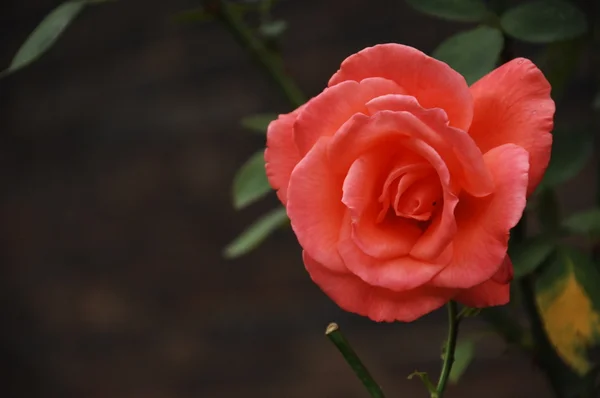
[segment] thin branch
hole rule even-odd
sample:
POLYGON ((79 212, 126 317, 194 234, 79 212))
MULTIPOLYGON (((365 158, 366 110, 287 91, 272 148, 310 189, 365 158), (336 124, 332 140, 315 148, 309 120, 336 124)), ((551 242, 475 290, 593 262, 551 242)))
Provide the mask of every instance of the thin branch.
POLYGON ((454 363, 457 338, 460 319, 457 314, 457 305, 455 301, 450 301, 447 306, 448 310, 448 335, 446 345, 444 351, 444 357, 443 364, 436 391, 431 394, 431 398, 442 398, 444 393, 451 370, 454 363))
POLYGON ((384 394, 380 387, 375 381, 368 370, 362 362, 340 330, 338 325, 335 322, 328 325, 325 333, 331 342, 335 345, 349 365, 368 391, 372 398, 385 398, 384 394))
POLYGON ((306 102, 305 96, 292 78, 287 75, 284 70, 283 65, 279 57, 267 49, 263 42, 258 38, 254 34, 244 21, 242 16, 239 10, 234 8, 224 0, 207 0, 205 3, 205 8, 217 17, 232 34, 244 49, 246 49, 265 70, 285 95, 292 106, 298 107, 306 102))

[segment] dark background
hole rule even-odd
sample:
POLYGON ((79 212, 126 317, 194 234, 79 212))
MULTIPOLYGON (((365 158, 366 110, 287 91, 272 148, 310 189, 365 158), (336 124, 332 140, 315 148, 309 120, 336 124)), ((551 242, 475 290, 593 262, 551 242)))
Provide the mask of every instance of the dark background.
MULTIPOLYGON (((0 200, 1 265, 0 272, 0 359, 5 370, 0 373, 0 397, 179 398, 206 397, 349 398, 367 395, 322 332, 329 321, 338 321, 390 397, 427 397, 419 381, 405 379, 415 369, 430 371, 437 378, 441 343, 446 334, 445 311, 439 311, 411 324, 377 324, 337 309, 310 280, 301 263, 300 251, 290 230, 276 234, 252 254, 231 262, 220 257, 222 248, 255 218, 276 204, 274 196, 238 214, 231 206, 230 183, 238 167, 265 142, 263 137, 243 130, 237 121, 253 112, 289 112, 286 100, 222 27, 215 23, 182 25, 169 22, 173 13, 198 5, 188 0, 124 0, 88 7, 49 53, 30 67, 0 81, 0 176, 4 188, 0 200)), ((276 7, 275 14, 289 22, 283 50, 291 73, 309 96, 319 93, 345 56, 380 42, 401 42, 429 52, 450 34, 471 25, 445 22, 420 15, 398 0, 286 0, 276 7)), ((447 397, 548 397, 545 380, 528 358, 501 342, 478 318, 467 322, 462 335, 478 334, 477 357, 458 386, 450 386, 447 397)), ((0 6, 0 65, 6 65, 30 32, 58 2, 3 0, 0 6)), ((585 119, 591 93, 585 78, 575 78, 560 106, 559 117, 566 122, 585 119)), ((560 194, 569 211, 581 210, 593 202, 594 177, 592 167, 565 187, 560 194)), ((586 77, 585 59, 578 74, 586 77)), ((536 48, 523 50, 534 55, 536 48)))

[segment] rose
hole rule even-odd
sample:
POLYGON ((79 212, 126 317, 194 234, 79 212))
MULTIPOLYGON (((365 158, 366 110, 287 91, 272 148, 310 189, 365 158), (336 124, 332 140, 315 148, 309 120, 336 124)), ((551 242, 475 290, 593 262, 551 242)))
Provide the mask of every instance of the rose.
POLYGON ((507 255, 509 232, 522 216, 527 197, 539 183, 549 161, 552 138, 554 104, 550 97, 550 86, 539 69, 526 59, 516 59, 491 72, 469 88, 463 77, 448 66, 411 47, 395 44, 384 44, 365 49, 347 58, 330 80, 328 88, 292 113, 281 115, 269 125, 265 155, 267 175, 281 202, 285 205, 293 229, 302 248, 305 266, 314 282, 343 309, 369 317, 376 321, 411 321, 436 309, 453 299, 472 307, 501 305, 508 302, 512 265, 507 255))

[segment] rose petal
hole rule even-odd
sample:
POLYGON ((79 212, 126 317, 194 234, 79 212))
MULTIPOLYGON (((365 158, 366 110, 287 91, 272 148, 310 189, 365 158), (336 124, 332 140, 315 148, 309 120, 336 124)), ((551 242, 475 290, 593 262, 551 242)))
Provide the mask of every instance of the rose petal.
POLYGON ((460 179, 460 186, 474 196, 485 196, 493 192, 493 182, 491 176, 484 163, 481 151, 473 139, 465 131, 449 126, 447 114, 441 109, 424 109, 413 96, 390 94, 375 98, 367 103, 367 108, 371 114, 381 111, 407 111, 417 117, 431 129, 424 138, 428 144, 437 150, 444 159, 454 178, 460 179))
POLYGON ((502 284, 506 284, 510 283, 513 279, 514 275, 514 268, 511 260, 508 255, 504 259, 504 260, 500 268, 496 274, 492 278, 492 280, 498 283, 502 284))
POLYGON ((400 293, 381 288, 370 286, 355 276, 347 273, 335 273, 317 262, 304 251, 303 256, 304 264, 314 282, 335 302, 344 310, 368 317, 374 321, 379 322, 385 321, 390 322, 397 321, 410 322, 427 314, 444 305, 456 294, 457 290, 427 287, 423 287, 400 293))
POLYGON ((356 245, 366 254, 376 259, 385 260, 389 260, 401 256, 407 256, 422 233, 415 221, 399 217, 391 217, 385 218, 381 223, 376 223, 376 215, 373 213, 367 215, 361 219, 352 224, 352 237, 356 245))
POLYGON ((273 189, 277 190, 277 195, 281 202, 285 205, 287 201, 287 189, 292 171, 301 158, 299 154, 293 138, 293 125, 298 115, 305 105, 290 113, 281 115, 274 121, 269 124, 267 131, 267 147, 265 151, 266 172, 268 180, 273 189))
POLYGON ((450 176, 449 172, 444 161, 435 150, 426 144, 422 139, 428 127, 416 117, 407 112, 381 111, 372 116, 358 115, 353 116, 338 132, 332 139, 329 150, 329 157, 337 171, 342 173, 347 170, 355 159, 368 152, 372 151, 377 152, 390 145, 406 148, 421 156, 431 164, 438 174, 443 191, 443 205, 440 213, 435 216, 430 226, 417 242, 411 251, 411 256, 422 260, 430 261, 438 257, 445 248, 452 240, 456 230, 456 226, 453 214, 458 199, 452 191, 450 176))
POLYGON ((298 164, 294 169, 291 176, 288 191, 287 213, 290 219, 292 227, 300 244, 312 257, 325 266, 336 271, 344 270, 345 267, 337 250, 337 245, 345 211, 345 207, 341 201, 343 179, 333 174, 327 155, 327 146, 330 138, 324 137, 319 140, 311 150, 298 164))
POLYGON ((469 288, 488 280, 498 271, 506 254, 510 229, 515 226, 521 217, 526 203, 526 193, 528 177, 528 154, 526 150, 514 144, 506 144, 488 151, 483 157, 494 177, 496 189, 495 193, 485 198, 476 198, 463 194, 455 212, 457 227, 457 232, 453 241, 454 247, 454 257, 451 263, 430 282, 435 286, 469 288))
POLYGON ((329 81, 330 87, 349 80, 358 81, 371 77, 380 77, 392 80, 405 90, 406 94, 416 97, 421 105, 425 108, 442 108, 447 114, 451 125, 466 131, 470 126, 473 115, 473 105, 472 98, 464 78, 446 64, 435 59, 414 48, 398 44, 389 43, 367 48, 345 59, 340 68, 329 81))
POLYGON ((442 158, 430 147, 419 141, 415 141, 414 144, 416 151, 422 154, 432 165, 438 174, 443 193, 443 205, 440 210, 432 219, 431 223, 416 243, 410 253, 410 255, 416 258, 427 261, 431 261, 438 257, 453 239, 456 233, 456 222, 454 216, 454 210, 458 202, 458 198, 452 191, 450 184, 450 177, 449 172, 442 158))
POLYGON ((475 108, 473 121, 469 132, 483 153, 506 143, 514 143, 526 149, 529 153, 530 164, 528 194, 533 192, 541 180, 550 158, 552 139, 553 117, 556 106, 550 96, 551 89, 550 85, 540 70, 529 60, 518 58, 507 63, 483 77, 471 87, 475 108))
MULTIPOLYGON (((386 173, 398 152, 395 147, 387 147, 380 151, 375 151, 362 156, 353 163, 344 181, 342 202, 347 206, 352 222, 354 238, 363 251, 369 255, 381 259, 388 259, 408 254, 415 242, 421 234, 420 228, 412 221, 396 217, 384 219, 378 223, 378 215, 384 206, 379 200, 386 173)), ((412 159, 420 159, 413 155, 412 159)))
POLYGON ((377 205, 379 196, 381 195, 381 188, 385 183, 386 173, 393 165, 398 149, 389 146, 381 151, 367 153, 361 156, 352 163, 344 180, 342 202, 347 206, 351 213, 353 220, 358 220, 368 207, 377 205))
POLYGON ((366 113, 366 103, 370 100, 381 95, 393 93, 403 93, 404 91, 393 81, 377 77, 373 77, 359 82, 349 81, 334 87, 327 88, 320 94, 310 101, 299 115, 294 126, 294 139, 301 155, 305 155, 320 137, 333 135, 350 117, 357 113, 366 113))
POLYGON ((504 305, 508 303, 510 298, 510 283, 503 283, 498 280, 504 278, 507 273, 513 274, 509 269, 512 270, 512 264, 507 255, 502 267, 498 272, 498 278, 495 276, 491 279, 476 286, 463 291, 458 294, 455 299, 462 304, 470 307, 477 308, 504 305))
POLYGON ((420 180, 414 184, 405 192, 401 192, 400 185, 394 204, 395 213, 401 216, 421 221, 425 221, 429 220, 436 208, 437 202, 442 196, 441 189, 437 175, 430 173, 429 176, 421 176, 420 180))
MULTIPOLYGON (((421 178, 431 174, 435 174, 435 170, 424 158, 404 148, 404 150, 395 152, 395 164, 387 176, 377 200, 381 205, 376 221, 380 222, 386 217, 392 204, 396 206, 395 200, 407 189, 421 178)), ((373 155, 377 156, 378 152, 374 152, 373 155)), ((390 146, 390 148, 395 148, 395 146, 390 146)), ((381 186, 380 182, 377 186, 381 186)))
MULTIPOLYGON (((443 253, 439 261, 426 262, 417 260, 408 256, 404 256, 387 259, 377 259, 367 254, 360 245, 361 242, 356 235, 356 226, 343 223, 338 250, 346 266, 347 270, 369 285, 375 286, 399 292, 416 288, 430 281, 447 263, 450 258, 443 253)), ((394 236, 390 230, 389 237, 394 236)), ((383 235, 387 231, 379 231, 383 235)), ((370 246, 370 250, 374 250, 374 246, 370 246)))

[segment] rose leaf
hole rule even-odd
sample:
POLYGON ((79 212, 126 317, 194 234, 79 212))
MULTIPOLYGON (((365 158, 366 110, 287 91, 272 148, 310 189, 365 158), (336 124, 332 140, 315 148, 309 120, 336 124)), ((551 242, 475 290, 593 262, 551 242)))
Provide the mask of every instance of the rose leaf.
POLYGON ((593 151, 593 136, 589 131, 571 130, 568 131, 559 129, 553 132, 553 140, 551 158, 549 165, 543 178, 537 190, 554 187, 564 182, 577 175, 584 167, 591 158, 593 151))
POLYGON ((600 236, 600 208, 595 208, 574 214, 563 221, 563 227, 567 229, 570 232, 577 234, 586 235, 594 237, 600 236))
POLYGON ((556 243, 551 239, 543 235, 540 235, 535 237, 527 239, 521 243, 510 247, 509 252, 510 258, 513 264, 514 270, 514 279, 517 280, 535 271, 556 249, 556 243))
POLYGON ((265 169, 264 152, 261 150, 252 155, 241 167, 234 178, 233 185, 233 204, 236 209, 241 209, 263 197, 272 190, 267 178, 265 169))
POLYGON ((588 355, 589 350, 600 342, 600 275, 594 263, 584 254, 572 248, 561 248, 556 257, 543 271, 535 281, 535 293, 541 319, 549 339, 560 357, 576 372, 581 375, 585 375, 593 368, 588 355))
POLYGON ((537 0, 522 4, 508 10, 501 16, 500 23, 503 30, 509 35, 520 40, 533 43, 548 43, 575 38, 584 34, 588 28, 586 17, 584 13, 574 5, 564 0, 537 0))
POLYGON ((8 68, 1 74, 4 75, 11 73, 28 65, 37 59, 51 47, 58 39, 71 22, 74 20, 88 2, 86 1, 67 1, 56 8, 48 14, 32 32, 20 48, 12 60, 8 68))
POLYGON ((488 11, 483 1, 479 0, 405 0, 409 5, 415 9, 425 14, 444 19, 462 22, 477 22, 482 20, 488 15, 488 11))
POLYGON ((504 43, 503 35, 498 29, 485 26, 481 26, 474 29, 456 34, 443 41, 433 52, 432 56, 437 59, 446 63, 455 70, 463 75, 469 85, 475 82, 495 68, 498 62, 504 43))
POLYGON ((454 363, 449 376, 449 381, 454 384, 456 384, 464 373, 469 365, 472 361, 474 357, 475 351, 475 344, 473 340, 469 339, 462 339, 457 342, 455 350, 454 359, 454 363))
POLYGON ((224 249, 224 257, 231 259, 236 258, 246 254, 257 247, 275 230, 279 227, 285 224, 288 219, 285 208, 281 207, 273 210, 258 219, 239 236, 224 249))
POLYGON ((278 115, 269 113, 267 114, 259 114, 253 115, 246 117, 241 120, 241 125, 245 128, 254 132, 265 134, 267 130, 268 126, 272 121, 277 119, 278 115))

